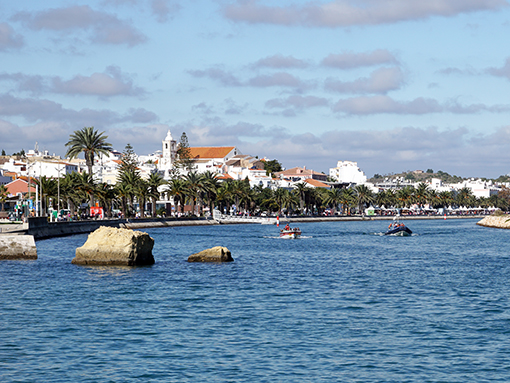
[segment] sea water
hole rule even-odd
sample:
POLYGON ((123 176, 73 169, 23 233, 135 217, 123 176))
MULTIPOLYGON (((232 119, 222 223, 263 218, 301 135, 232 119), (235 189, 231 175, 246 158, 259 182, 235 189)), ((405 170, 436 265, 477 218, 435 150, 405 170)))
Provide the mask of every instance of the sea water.
POLYGON ((156 263, 149 267, 86 267, 70 264, 76 249, 88 239, 83 235, 37 241, 38 259, 34 261, 0 261, 0 382, 410 382, 510 382, 510 231, 478 227, 474 219, 406 221, 415 234, 409 237, 391 237, 380 235, 386 230, 387 221, 311 223, 298 223, 304 237, 293 240, 278 239, 278 228, 270 225, 231 225, 143 229, 156 240, 153 252, 156 263), (188 255, 216 245, 227 246, 236 262, 221 264, 186 263, 188 255))

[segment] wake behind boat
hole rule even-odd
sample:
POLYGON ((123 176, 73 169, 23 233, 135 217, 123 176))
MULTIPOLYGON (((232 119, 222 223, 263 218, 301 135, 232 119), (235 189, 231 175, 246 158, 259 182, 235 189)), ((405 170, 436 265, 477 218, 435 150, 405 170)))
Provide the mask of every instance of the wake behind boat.
POLYGON ((386 235, 403 236, 407 236, 412 234, 412 232, 404 223, 400 221, 399 216, 396 216, 393 221, 388 227, 388 229, 385 234, 386 235))
POLYGON ((287 224, 284 229, 281 229, 280 232, 280 238, 287 239, 295 239, 300 237, 301 235, 301 230, 298 228, 292 228, 287 224))

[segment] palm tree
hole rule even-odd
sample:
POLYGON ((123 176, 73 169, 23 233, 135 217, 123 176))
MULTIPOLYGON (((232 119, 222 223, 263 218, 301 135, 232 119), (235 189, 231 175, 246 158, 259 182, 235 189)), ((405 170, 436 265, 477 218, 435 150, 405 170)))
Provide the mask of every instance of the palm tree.
POLYGON ((305 197, 307 190, 308 189, 309 189, 308 185, 304 182, 300 182, 294 185, 295 189, 298 194, 299 198, 299 202, 300 210, 301 214, 303 214, 304 205, 305 197))
POLYGON ((35 182, 39 187, 39 192, 41 196, 41 212, 43 217, 47 216, 47 210, 48 198, 52 197, 56 195, 57 183, 54 179, 45 177, 47 176, 43 176, 35 180, 35 182))
POLYGON ((357 201, 359 212, 359 214, 363 214, 364 210, 363 208, 367 205, 371 204, 374 201, 374 197, 372 191, 365 185, 363 184, 359 184, 361 185, 357 185, 354 189, 357 195, 357 201))
POLYGON ((202 179, 201 181, 203 192, 206 198, 209 205, 210 213, 212 216, 214 208, 214 203, 217 197, 218 189, 220 188, 220 184, 217 178, 215 173, 208 171, 201 175, 202 179))
POLYGON ((9 194, 5 185, 0 185, 0 199, 1 207, 0 211, 4 211, 5 207, 5 203, 9 194))
POLYGON ((107 136, 105 136, 103 131, 100 133, 92 127, 84 127, 83 129, 76 131, 70 135, 69 141, 64 145, 69 147, 66 154, 70 159, 75 158, 82 152, 84 152, 85 159, 89 174, 93 175, 92 171, 95 155, 103 154, 107 155, 111 152, 112 148, 110 143, 106 142, 107 136))
POLYGON ((454 200, 451 192, 447 191, 443 191, 438 194, 439 206, 445 208, 450 205, 451 205, 454 200))
POLYGON ((177 212, 180 203, 181 209, 181 214, 185 213, 184 212, 184 204, 186 197, 186 186, 184 180, 177 178, 173 178, 169 183, 167 192, 173 199, 176 211, 177 212))
POLYGON ((418 204, 419 208, 422 209, 424 204, 427 202, 428 195, 429 189, 429 185, 423 182, 420 182, 414 192, 414 196, 413 197, 414 203, 418 204))
POLYGON ((83 172, 85 173, 75 173, 76 175, 74 182, 75 182, 74 186, 75 190, 79 193, 81 198, 86 200, 88 199, 90 206, 93 206, 93 200, 95 189, 95 185, 92 177, 89 173, 83 172))
POLYGON ((343 194, 342 189, 334 188, 325 191, 324 196, 324 203, 327 205, 332 207, 333 211, 333 215, 335 214, 338 207, 342 200, 343 194))
POLYGON ((110 185, 104 182, 96 186, 96 195, 104 210, 105 217, 111 217, 113 202, 115 200, 116 194, 114 188, 110 185))
POLYGON ((151 216, 154 217, 156 216, 156 203, 160 196, 159 187, 165 184, 167 182, 163 178, 159 173, 152 173, 148 180, 148 196, 151 200, 151 216))
POLYGON ((183 178, 187 191, 187 195, 190 199, 191 205, 191 214, 194 215, 195 213, 195 204, 202 188, 202 180, 199 174, 193 171, 189 171, 183 178))
POLYGON ((118 197, 119 197, 121 204, 121 208, 122 214, 124 218, 128 218, 129 216, 129 207, 128 202, 131 198, 133 192, 132 190, 132 186, 128 184, 124 183, 117 183, 115 186, 115 192, 118 197))
POLYGON ((395 206, 398 208, 402 208, 409 207, 411 204, 414 191, 414 187, 410 186, 407 186, 398 190, 396 193, 395 198, 396 196, 395 206))
POLYGON ((357 196, 353 188, 347 188, 346 189, 342 189, 342 193, 340 203, 342 206, 343 210, 343 214, 350 214, 351 207, 355 204, 357 196))
POLYGON ((140 218, 145 218, 145 207, 149 189, 148 182, 140 178, 137 181, 133 186, 133 192, 134 196, 136 196, 138 203, 140 211, 140 218))

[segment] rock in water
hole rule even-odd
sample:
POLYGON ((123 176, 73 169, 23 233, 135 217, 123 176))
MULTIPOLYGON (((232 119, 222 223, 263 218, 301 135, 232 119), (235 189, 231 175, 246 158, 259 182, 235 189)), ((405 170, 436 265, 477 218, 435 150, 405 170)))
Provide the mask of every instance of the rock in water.
POLYGON ((151 265, 155 263, 152 251, 155 241, 146 233, 127 229, 106 227, 102 226, 90 234, 86 242, 83 246, 76 249, 76 256, 72 261, 73 264, 84 265, 93 265, 132 266, 151 265))
POLYGON ((231 252, 225 247, 217 246, 212 248, 204 250, 198 253, 193 254, 188 257, 188 262, 231 262, 235 260, 231 257, 231 252))
POLYGON ((31 235, 0 235, 0 260, 32 259, 37 259, 37 252, 34 237, 31 235))

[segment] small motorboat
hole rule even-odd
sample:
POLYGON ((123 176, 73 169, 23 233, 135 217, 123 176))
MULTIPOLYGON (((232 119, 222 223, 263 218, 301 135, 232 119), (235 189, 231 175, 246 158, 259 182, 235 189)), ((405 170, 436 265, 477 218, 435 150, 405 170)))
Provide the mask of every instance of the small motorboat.
POLYGON ((286 224, 285 228, 280 230, 280 238, 289 239, 294 239, 299 238, 301 234, 301 230, 298 228, 290 228, 290 226, 286 224))
POLYGON ((399 216, 395 217, 392 223, 388 226, 388 229, 385 234, 386 235, 403 236, 407 236, 412 234, 412 232, 404 223, 400 221, 399 216))

